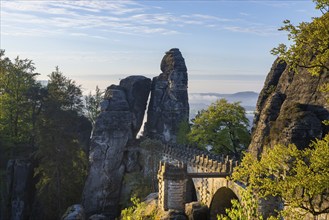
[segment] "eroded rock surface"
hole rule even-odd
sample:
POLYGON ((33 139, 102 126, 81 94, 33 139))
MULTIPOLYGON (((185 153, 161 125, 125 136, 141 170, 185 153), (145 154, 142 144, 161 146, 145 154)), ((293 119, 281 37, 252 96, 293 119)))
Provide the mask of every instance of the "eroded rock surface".
POLYGON ((124 88, 126 93, 126 96, 130 110, 133 114, 133 135, 136 136, 140 129, 142 125, 149 95, 151 86, 151 81, 150 79, 143 76, 130 76, 120 81, 120 86, 124 88))
POLYGON ((61 219, 64 220, 85 220, 85 212, 83 206, 79 204, 75 204, 75 205, 70 206, 66 211, 64 215, 63 215, 61 219))
POLYGON ((209 210, 207 206, 205 205, 203 205, 199 202, 193 202, 185 204, 185 212, 188 217, 189 220, 194 220, 209 219, 209 210))
POLYGON ((4 219, 19 220, 29 219, 31 212, 33 202, 34 198, 34 191, 33 172, 34 166, 31 160, 27 159, 15 159, 8 161, 7 170, 7 185, 6 196, 8 212, 3 216, 4 219))
POLYGON ((102 105, 102 112, 97 118, 91 141, 90 152, 90 170, 85 184, 82 203, 88 216, 100 213, 106 215, 109 219, 113 219, 118 216, 120 195, 121 195, 122 180, 125 172, 130 171, 135 169, 134 165, 137 155, 133 152, 129 152, 128 148, 130 142, 133 142, 142 124, 142 118, 144 117, 151 80, 141 76, 124 78, 120 83, 120 86, 116 85, 110 85, 105 93, 102 105))
POLYGON ((175 48, 170 50, 169 50, 163 58, 161 64, 161 69, 162 73, 158 76, 153 78, 151 90, 151 97, 148 109, 148 115, 144 130, 144 135, 148 137, 161 140, 166 143, 171 142, 176 142, 176 135, 179 125, 183 121, 188 121, 189 117, 189 108, 187 87, 188 85, 188 79, 187 70, 184 59, 179 49, 175 48))
POLYGON ((329 119, 329 108, 327 100, 327 93, 321 92, 320 89, 325 83, 329 83, 329 75, 327 71, 317 76, 313 76, 305 69, 300 69, 297 74, 289 69, 283 61, 276 60, 273 65, 270 72, 267 77, 263 88, 261 92, 257 103, 253 129, 252 140, 249 149, 253 154, 259 157, 263 150, 264 146, 273 146, 279 143, 286 145, 290 143, 296 144, 300 149, 308 146, 311 140, 318 138, 322 138, 325 134, 329 132, 329 128, 321 122, 329 119))

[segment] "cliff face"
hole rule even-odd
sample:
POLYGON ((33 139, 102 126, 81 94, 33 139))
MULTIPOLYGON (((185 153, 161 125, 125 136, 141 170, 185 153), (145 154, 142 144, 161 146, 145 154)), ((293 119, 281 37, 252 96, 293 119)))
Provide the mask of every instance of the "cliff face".
POLYGON ((151 97, 148 109, 148 115, 144 130, 144 135, 148 137, 158 139, 164 142, 176 142, 176 135, 179 124, 183 121, 188 121, 189 117, 189 108, 187 88, 188 77, 187 74, 187 70, 184 59, 179 49, 174 48, 168 51, 161 61, 161 69, 162 73, 158 76, 153 78, 151 90, 151 97))
POLYGON ((7 185, 4 198, 6 198, 4 210, 1 210, 1 214, 0 219, 7 219, 18 220, 29 219, 31 216, 35 194, 35 182, 33 179, 33 169, 35 168, 35 164, 31 160, 27 159, 14 159, 8 161, 7 168, 7 185))
POLYGON ((104 97, 104 101, 101 103, 102 109, 102 113, 98 116, 91 141, 89 158, 90 162, 90 170, 84 188, 82 202, 87 214, 104 213, 112 219, 118 215, 118 207, 120 198, 122 181, 124 173, 132 169, 131 165, 136 160, 134 154, 129 151, 130 142, 133 142, 141 126, 146 106, 150 88, 151 80, 142 76, 133 76, 122 80, 119 85, 112 85, 108 87, 104 97))
MULTIPOLYGON (((118 216, 120 199, 129 194, 132 183, 123 182, 123 178, 128 176, 141 175, 146 176, 150 166, 147 159, 140 148, 136 136, 140 129, 142 124, 149 94, 151 90, 151 97, 148 109, 148 115, 147 122, 144 129, 144 135, 167 142, 176 142, 176 132, 181 121, 188 121, 189 115, 189 108, 187 90, 187 70, 184 59, 178 49, 171 49, 163 58, 161 64, 162 73, 153 79, 152 84, 150 79, 142 76, 130 76, 120 81, 120 85, 112 85, 108 87, 104 97, 104 101, 101 104, 102 112, 97 118, 91 141, 90 150, 90 167, 88 176, 85 185, 82 198, 82 203, 88 217, 89 215, 101 213, 112 219, 118 216), (147 160, 142 162, 139 160, 147 160)), ((154 159, 155 155, 150 155, 154 159)))
POLYGON ((248 150, 259 157, 263 150, 264 146, 273 146, 278 143, 286 145, 290 143, 296 144, 300 149, 308 146, 311 140, 318 138, 322 138, 325 134, 329 132, 329 128, 321 122, 329 119, 329 106, 327 100, 326 93, 320 91, 321 86, 329 82, 329 76, 328 72, 321 73, 319 76, 313 76, 305 69, 300 69, 297 75, 294 71, 289 71, 289 67, 282 61, 276 60, 273 65, 267 77, 263 88, 261 92, 257 103, 252 135, 252 140, 248 150))

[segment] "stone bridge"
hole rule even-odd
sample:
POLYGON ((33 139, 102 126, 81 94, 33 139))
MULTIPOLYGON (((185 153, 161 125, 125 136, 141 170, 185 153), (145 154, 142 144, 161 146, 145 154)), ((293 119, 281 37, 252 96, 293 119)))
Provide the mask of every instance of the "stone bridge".
POLYGON ((193 201, 198 201, 208 206, 210 213, 210 218, 215 220, 218 213, 225 214, 225 209, 231 207, 231 199, 240 199, 240 191, 244 188, 233 181, 228 180, 228 176, 232 174, 234 168, 239 163, 235 160, 227 157, 211 154, 208 152, 188 147, 170 146, 165 146, 163 152, 163 159, 160 163, 158 174, 159 186, 159 205, 164 210, 174 209, 184 211, 185 208, 185 204, 193 201))

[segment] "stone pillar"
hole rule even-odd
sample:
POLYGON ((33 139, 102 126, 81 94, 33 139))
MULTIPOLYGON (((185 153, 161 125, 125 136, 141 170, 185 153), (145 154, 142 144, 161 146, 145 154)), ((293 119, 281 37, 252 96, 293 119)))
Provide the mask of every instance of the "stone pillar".
POLYGON ((187 174, 187 165, 182 163, 170 164, 171 163, 161 161, 160 164, 158 173, 159 191, 159 206, 162 210, 167 211, 170 209, 173 209, 181 211, 185 211, 185 206, 187 174))

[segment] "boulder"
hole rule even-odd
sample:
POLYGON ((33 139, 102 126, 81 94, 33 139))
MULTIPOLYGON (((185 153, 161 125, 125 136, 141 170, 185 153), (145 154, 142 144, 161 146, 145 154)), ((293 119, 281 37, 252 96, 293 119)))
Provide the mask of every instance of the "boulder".
POLYGON ((170 142, 175 143, 176 141, 176 136, 180 122, 187 122, 189 118, 189 108, 187 86, 188 88, 188 79, 187 70, 184 59, 179 49, 175 48, 168 51, 161 61, 161 67, 162 73, 158 76, 153 78, 151 89, 151 97, 148 109, 148 115, 144 130, 144 136, 160 140, 166 143, 170 142))
POLYGON ((95 214, 91 216, 90 215, 89 220, 109 220, 109 218, 102 214, 95 214))
POLYGON ((86 219, 85 214, 84 208, 80 204, 77 204, 70 206, 66 211, 64 215, 63 215, 61 219, 64 220, 84 220, 86 219))
POLYGON ((307 147, 314 138, 321 138, 329 132, 329 127, 324 125, 321 121, 329 119, 329 106, 327 100, 326 93, 320 91, 321 86, 329 82, 329 76, 328 71, 322 73, 317 76, 312 76, 307 70, 302 68, 298 69, 298 74, 290 70, 286 63, 277 59, 274 63, 267 77, 257 103, 253 127, 252 140, 248 150, 256 156, 260 157, 263 151, 264 146, 272 147, 276 144, 282 144, 287 145, 293 142, 300 149, 307 147))
POLYGON ((185 206, 185 212, 189 220, 202 220, 209 219, 209 210, 207 206, 205 205, 203 205, 199 202, 190 202, 192 203, 187 203, 185 206))
POLYGON ((146 197, 145 198, 143 202, 147 203, 147 204, 152 202, 153 201, 157 201, 158 199, 158 192, 153 192, 155 193, 151 193, 146 197))
POLYGON ((188 219, 184 212, 171 209, 170 210, 163 212, 162 217, 161 215, 161 220, 188 220, 188 219))

